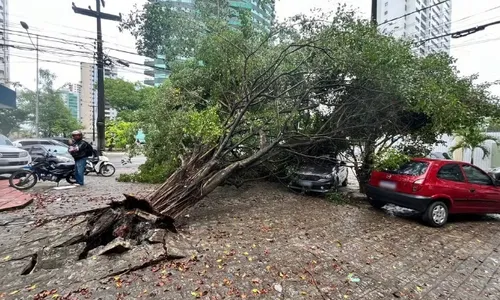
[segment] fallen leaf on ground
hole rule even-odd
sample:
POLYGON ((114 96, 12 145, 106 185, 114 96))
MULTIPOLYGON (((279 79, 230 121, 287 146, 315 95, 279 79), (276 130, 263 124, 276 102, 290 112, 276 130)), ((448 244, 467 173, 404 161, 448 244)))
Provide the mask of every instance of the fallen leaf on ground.
POLYGON ((260 292, 258 289, 254 288, 253 290, 252 288, 252 293, 257 294, 260 292))
POLYGON ((6 261, 10 260, 11 256, 9 255, 8 255, 4 257, 4 261, 6 261))
POLYGON ((418 291, 419 293, 423 291, 423 288, 419 286, 416 286, 417 293, 418 291))

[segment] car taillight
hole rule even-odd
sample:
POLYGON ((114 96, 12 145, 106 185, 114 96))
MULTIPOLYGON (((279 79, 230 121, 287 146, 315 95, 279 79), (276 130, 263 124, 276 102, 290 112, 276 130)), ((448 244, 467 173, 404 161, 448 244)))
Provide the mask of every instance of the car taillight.
POLYGON ((424 179, 419 179, 413 182, 413 192, 417 192, 422 186, 423 181, 424 183, 424 179))

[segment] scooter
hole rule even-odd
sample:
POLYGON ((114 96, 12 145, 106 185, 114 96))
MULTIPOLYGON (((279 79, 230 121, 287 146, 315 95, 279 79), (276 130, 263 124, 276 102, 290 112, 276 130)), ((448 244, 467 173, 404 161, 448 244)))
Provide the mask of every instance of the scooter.
POLYGON ((85 175, 87 175, 90 173, 94 173, 94 172, 99 175, 101 175, 105 177, 109 177, 113 175, 115 172, 115 168, 114 166, 109 160, 106 156, 97 156, 93 158, 88 159, 86 164, 85 175))

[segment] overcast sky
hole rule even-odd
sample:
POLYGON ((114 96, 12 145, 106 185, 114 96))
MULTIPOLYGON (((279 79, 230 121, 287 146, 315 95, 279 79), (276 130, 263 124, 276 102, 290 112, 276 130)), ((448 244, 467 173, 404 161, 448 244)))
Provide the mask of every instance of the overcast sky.
MULTIPOLYGON (((28 24, 32 33, 41 35, 39 42, 41 46, 48 46, 49 52, 40 52, 40 67, 49 69, 58 76, 56 84, 61 85, 67 82, 76 83, 80 81, 80 61, 92 62, 92 55, 85 53, 93 51, 93 42, 95 38, 95 19, 75 14, 70 6, 73 1, 77 6, 85 8, 90 4, 95 10, 95 0, 9 0, 9 28, 14 31, 24 31, 18 23, 22 20, 28 24), (71 49, 81 52, 71 54, 59 49, 71 49), (68 40, 63 43, 54 41, 51 37, 68 40), (72 41, 87 43, 83 46, 72 44, 72 41)), ((451 54, 458 59, 457 65, 462 74, 480 73, 480 80, 488 81, 499 80, 500 58, 500 24, 464 38, 452 39, 451 54)), ((473 2, 469 0, 452 0, 452 31, 455 31, 490 22, 500 20, 500 5, 490 0, 477 0, 473 2)), ((367 0, 278 0, 276 8, 277 14, 280 19, 300 13, 306 13, 315 8, 330 10, 335 8, 337 3, 345 3, 359 9, 361 16, 369 17, 371 1, 367 0)), ((126 52, 135 53, 134 38, 128 33, 119 33, 116 22, 103 21, 103 36, 105 53, 110 56, 140 63, 144 63, 144 57, 126 52)), ((35 51, 23 49, 11 49, 11 82, 19 82, 32 90, 35 86, 36 67, 35 62, 35 51)), ((106 6, 102 11, 114 14, 129 12, 135 4, 141 5, 145 0, 106 0, 106 6)), ((143 70, 139 65, 128 68, 122 67, 118 68, 119 76, 132 81, 144 80, 143 70)), ((10 36, 10 44, 29 47, 31 41, 20 33, 13 32, 10 36)), ((496 88, 495 93, 500 95, 500 89, 496 88)))

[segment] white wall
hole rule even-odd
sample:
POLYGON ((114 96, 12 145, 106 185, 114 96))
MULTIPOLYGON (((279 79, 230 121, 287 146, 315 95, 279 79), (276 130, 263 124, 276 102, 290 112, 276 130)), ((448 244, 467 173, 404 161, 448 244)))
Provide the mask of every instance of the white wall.
MULTIPOLYGON (((500 165, 495 165, 492 161, 492 155, 488 156, 483 159, 483 151, 480 149, 475 149, 474 154, 474 165, 475 165, 485 170, 495 167, 500 167, 500 165)), ((456 137, 445 135, 441 137, 441 140, 445 141, 445 144, 441 145, 434 145, 432 152, 448 152, 449 154, 449 149, 455 145, 457 141, 456 137)), ((463 151, 463 161, 470 162, 471 158, 471 150, 468 149, 458 150, 459 151, 463 151)), ((483 145, 492 152, 492 145, 495 143, 492 141, 488 141, 483 145)), ((500 139, 500 132, 490 132, 487 134, 500 139)))

